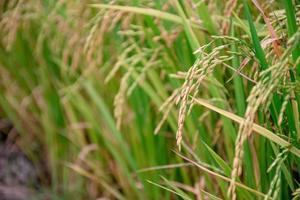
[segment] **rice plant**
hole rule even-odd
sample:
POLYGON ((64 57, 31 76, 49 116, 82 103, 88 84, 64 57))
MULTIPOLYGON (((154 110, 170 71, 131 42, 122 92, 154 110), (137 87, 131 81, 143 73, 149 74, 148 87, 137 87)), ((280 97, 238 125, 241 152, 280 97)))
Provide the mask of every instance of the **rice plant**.
POLYGON ((300 23, 300 0, 227 0, 100 0, 69 1, 65 0, 2 0, 0 6, 0 133, 12 139, 38 169, 39 182, 25 186, 31 189, 31 199, 251 199, 300 199, 300 105, 300 32, 298 28, 300 23), (2 130, 2 120, 11 122, 16 132, 2 130))

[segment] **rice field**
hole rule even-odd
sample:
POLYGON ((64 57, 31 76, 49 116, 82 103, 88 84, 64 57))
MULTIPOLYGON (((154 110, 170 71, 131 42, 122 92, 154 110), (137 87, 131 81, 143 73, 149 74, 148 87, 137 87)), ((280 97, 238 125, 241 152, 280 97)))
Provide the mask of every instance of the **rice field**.
POLYGON ((12 187, 19 193, 18 187, 25 187, 28 192, 17 199, 55 200, 88 199, 148 200, 153 199, 239 200, 300 199, 300 0, 292 0, 97 0, 1 0, 0 8, 0 143, 8 143, 23 154, 27 161, 23 161, 16 173, 21 173, 28 166, 35 168, 34 176, 36 180, 19 183, 5 181, 1 174, 4 169, 1 159, 7 158, 0 153, 0 199, 5 199, 5 188, 12 187))

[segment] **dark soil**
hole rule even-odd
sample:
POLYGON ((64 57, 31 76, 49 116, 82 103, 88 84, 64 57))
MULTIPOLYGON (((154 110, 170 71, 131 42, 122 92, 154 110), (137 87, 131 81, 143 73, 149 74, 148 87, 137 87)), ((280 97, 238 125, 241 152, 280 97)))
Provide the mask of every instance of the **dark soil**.
POLYGON ((16 134, 14 129, 12 125, 6 120, 0 119, 0 200, 25 200, 32 199, 34 195, 35 191, 34 189, 38 182, 38 177, 36 168, 33 164, 20 149, 16 144, 16 134))

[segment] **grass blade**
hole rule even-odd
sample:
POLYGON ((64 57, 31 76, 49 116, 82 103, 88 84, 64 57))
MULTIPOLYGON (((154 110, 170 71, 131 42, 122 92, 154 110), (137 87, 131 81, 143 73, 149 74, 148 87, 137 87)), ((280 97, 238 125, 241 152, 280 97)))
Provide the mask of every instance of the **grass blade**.
MULTIPOLYGON (((297 156, 298 157, 300 157, 300 150, 292 145, 292 144, 281 138, 275 134, 263 127, 257 124, 254 124, 253 127, 253 131, 267 138, 271 141, 283 147, 289 148, 290 152, 297 156)), ((234 114, 224 110, 216 107, 208 103, 203 99, 194 99, 196 103, 197 103, 224 116, 240 124, 243 123, 244 119, 234 114)))

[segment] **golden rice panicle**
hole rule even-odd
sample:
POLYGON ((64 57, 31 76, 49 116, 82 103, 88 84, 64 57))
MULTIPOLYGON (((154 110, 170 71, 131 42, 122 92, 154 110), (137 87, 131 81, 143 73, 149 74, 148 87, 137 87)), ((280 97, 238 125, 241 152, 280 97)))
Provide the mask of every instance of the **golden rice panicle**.
POLYGON ((123 109, 125 106, 126 93, 128 86, 128 80, 130 77, 131 73, 133 69, 134 68, 130 68, 130 70, 122 77, 119 90, 114 99, 114 114, 116 121, 117 129, 119 130, 121 129, 122 117, 123 113, 123 109))
POLYGON ((181 144, 184 126, 185 119, 190 110, 194 103, 193 100, 189 102, 189 96, 196 97, 198 94, 200 86, 204 79, 208 77, 214 70, 216 66, 221 65, 225 60, 232 59, 225 56, 221 56, 221 51, 228 45, 222 45, 215 48, 212 52, 208 53, 204 50, 214 42, 212 42, 206 45, 205 45, 200 48, 195 52, 200 54, 193 65, 188 71, 185 76, 185 81, 180 90, 180 94, 177 98, 176 102, 180 104, 178 118, 178 128, 176 134, 177 144, 180 150, 180 144, 181 144))

